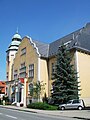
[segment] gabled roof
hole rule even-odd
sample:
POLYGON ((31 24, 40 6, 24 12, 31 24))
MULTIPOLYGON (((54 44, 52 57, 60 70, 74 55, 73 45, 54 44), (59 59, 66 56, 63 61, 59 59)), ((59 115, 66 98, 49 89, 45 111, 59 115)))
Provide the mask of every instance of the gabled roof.
MULTIPOLYGON (((28 38, 30 42, 30 43, 34 48, 36 51, 36 52, 39 56, 40 57, 48 58, 46 57, 48 57, 49 45, 50 44, 48 44, 34 40, 30 37, 28 36, 26 36, 26 38, 28 38)), ((25 37, 24 37, 24 38, 25 38, 25 37)))
POLYGON ((36 45, 41 56, 42 57, 48 57, 49 46, 50 45, 42 42, 41 42, 33 40, 33 41, 36 45))
POLYGON ((65 44, 67 44, 68 48, 71 49, 75 48, 76 49, 80 49, 90 53, 90 23, 88 23, 85 25, 86 26, 76 31, 71 33, 72 34, 66 35, 66 36, 55 41, 49 44, 48 58, 49 57, 50 57, 56 54, 58 49, 60 46, 60 45, 65 44))
POLYGON ((89 51, 90 53, 90 23, 88 23, 85 25, 86 26, 82 28, 64 37, 55 41, 50 44, 49 52, 49 56, 55 55, 59 47, 62 43, 65 44, 67 44, 69 49, 76 48, 82 49, 86 51, 89 51))
POLYGON ((50 42, 49 52, 49 56, 52 56, 56 54, 58 49, 60 46, 60 45, 65 44, 71 44, 71 42, 72 42, 74 37, 78 35, 79 31, 79 30, 76 31, 66 36, 55 41, 51 43, 50 42))
POLYGON ((88 23, 85 25, 86 26, 76 31, 71 33, 72 34, 66 35, 66 36, 55 41, 49 44, 45 44, 45 43, 34 40, 33 40, 30 38, 28 38, 32 40, 30 41, 34 44, 33 45, 37 50, 38 54, 42 57, 48 58, 49 57, 56 55, 58 49, 62 44, 66 44, 67 45, 69 49, 75 48, 75 49, 79 48, 77 49, 82 49, 82 50, 90 52, 90 23, 88 23))

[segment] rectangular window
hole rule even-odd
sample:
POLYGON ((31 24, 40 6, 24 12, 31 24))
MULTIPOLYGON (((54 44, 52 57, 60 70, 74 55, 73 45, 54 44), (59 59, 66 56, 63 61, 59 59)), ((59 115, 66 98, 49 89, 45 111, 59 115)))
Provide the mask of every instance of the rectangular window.
POLYGON ((29 76, 30 78, 34 78, 34 64, 30 64, 29 67, 29 76))
POLYGON ((8 81, 8 71, 6 77, 7 79, 8 81))
POLYGON ((25 62, 21 64, 20 68, 26 67, 25 66, 25 62))
POLYGON ((20 68, 19 71, 20 71, 19 76, 21 78, 25 78, 26 76, 26 68, 25 63, 26 62, 22 63, 20 68))
POLYGON ((26 54, 26 47, 21 50, 21 55, 22 55, 26 54))
POLYGON ((54 73, 55 69, 55 65, 56 64, 52 63, 52 75, 54 73))
POLYGON ((7 56, 7 62, 9 62, 9 56, 7 56))
POLYGON ((33 93, 33 84, 31 82, 28 86, 28 95, 31 95, 32 97, 33 93))
POLYGON ((18 71, 16 70, 14 70, 14 80, 18 79, 18 71))

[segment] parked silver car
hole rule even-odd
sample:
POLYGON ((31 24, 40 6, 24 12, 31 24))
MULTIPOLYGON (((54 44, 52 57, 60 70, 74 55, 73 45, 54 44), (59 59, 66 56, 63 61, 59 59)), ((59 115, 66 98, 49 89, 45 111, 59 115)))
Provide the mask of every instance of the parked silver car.
POLYGON ((81 99, 73 99, 75 100, 70 100, 65 104, 63 104, 59 105, 59 109, 63 110, 66 109, 77 109, 82 110, 85 106, 84 101, 81 99))

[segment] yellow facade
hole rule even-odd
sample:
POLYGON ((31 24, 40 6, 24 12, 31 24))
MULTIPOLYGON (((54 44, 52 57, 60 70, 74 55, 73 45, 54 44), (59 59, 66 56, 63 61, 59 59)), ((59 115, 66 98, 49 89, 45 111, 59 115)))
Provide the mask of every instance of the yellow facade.
POLYGON ((35 65, 34 68, 34 81, 37 81, 38 77, 37 74, 36 70, 37 72, 38 66, 38 55, 36 53, 35 49, 32 47, 28 38, 24 38, 21 43, 19 47, 18 51, 14 60, 14 70, 18 70, 18 75, 19 73, 20 65, 25 62, 26 70, 27 76, 28 74, 28 68, 30 64, 34 64, 35 65), (26 48, 26 54, 21 55, 21 50, 24 48, 26 48))
MULTIPOLYGON (((78 89, 82 89, 79 91, 80 97, 80 98, 84 100, 85 101, 85 105, 88 106, 90 106, 90 91, 89 87, 90 83, 90 63, 89 65, 90 59, 90 55, 76 50, 76 51, 75 50, 71 51, 72 62, 70 63, 73 64, 75 68, 77 73, 77 77, 79 77, 78 80, 80 83, 79 82, 80 88, 78 89), (77 51, 77 55, 76 53, 77 51)), ((49 96, 51 95, 51 91, 50 91, 52 88, 52 81, 53 83, 52 76, 52 63, 55 63, 56 59, 57 58, 53 57, 51 59, 50 57, 49 64, 49 96)))
POLYGON ((6 69, 7 75, 8 79, 7 77, 8 81, 11 81, 13 77, 12 76, 12 68, 14 56, 13 56, 11 52, 11 56, 6 59, 8 59, 7 62, 6 69))
POLYGON ((21 100, 20 98, 19 103, 20 101, 26 104, 26 97, 30 98, 31 97, 29 93, 29 87, 30 83, 34 83, 38 81, 40 81, 42 85, 43 85, 40 97, 42 99, 46 92, 47 97, 50 97, 51 95, 52 83, 53 82, 52 78, 52 74, 54 70, 54 66, 56 61, 55 53, 56 54, 58 49, 61 45, 62 43, 67 46, 70 50, 71 56, 72 59, 71 64, 73 64, 77 73, 77 75, 81 91, 79 93, 81 94, 80 98, 84 99, 85 103, 85 104, 90 106, 90 88, 89 90, 90 82, 90 71, 89 73, 90 67, 90 47, 88 43, 90 42, 90 23, 87 23, 84 27, 68 35, 49 44, 46 44, 41 42, 35 41, 28 37, 24 37, 23 40, 20 35, 17 33, 12 37, 12 41, 8 48, 7 52, 7 56, 6 71, 7 75, 6 76, 8 81, 7 84, 9 98, 11 99, 11 95, 14 91, 15 92, 15 102, 18 102, 18 97, 19 92, 21 92, 23 93, 23 96, 20 93, 21 100), (22 84, 22 83, 19 78, 23 78, 26 82, 22 84), (11 89, 14 87, 16 87, 15 90, 11 89), (24 97, 25 100, 23 102, 23 97, 24 97), (23 76, 24 74, 24 77, 21 77, 21 75, 23 76), (19 87, 20 87, 20 90, 22 91, 19 91, 19 89, 19 87), (18 87, 17 87, 16 82, 18 85, 18 87), (24 87, 24 92, 23 90, 24 87), (32 68, 32 72, 31 70, 32 68), (31 77, 30 75, 31 73, 31 77))
MULTIPOLYGON (((55 67, 56 59, 56 57, 54 56, 49 59, 49 64, 48 62, 49 66, 49 69, 48 67, 49 73, 49 91, 48 92, 50 98, 51 94, 52 84, 54 80, 52 80, 52 65, 53 63, 55 67)), ((74 51, 71 51, 71 57, 72 59, 71 64, 75 65, 75 58, 74 51)))
POLYGON ((47 61, 44 59, 40 59, 40 79, 42 82, 43 85, 44 83, 44 87, 45 87, 43 91, 42 90, 42 95, 44 98, 45 92, 48 98, 48 88, 49 90, 48 81, 48 70, 47 61))
MULTIPOLYGON (((41 100, 44 96, 46 92, 47 97, 49 97, 51 96, 52 82, 53 82, 52 77, 52 67, 53 63, 55 65, 56 60, 55 56, 53 56, 47 59, 46 58, 42 58, 37 50, 39 49, 35 47, 34 43, 31 42, 29 38, 25 37, 24 39, 23 37, 21 44, 20 44, 14 60, 13 66, 12 79, 13 81, 14 79, 14 71, 17 70, 18 72, 18 76, 19 78, 21 64, 25 63, 26 69, 26 76, 27 80, 26 87, 26 97, 30 97, 28 93, 29 89, 28 88, 29 84, 32 83, 39 81, 44 85, 44 88, 42 88, 41 95, 40 94, 41 100), (29 77, 29 66, 30 64, 34 64, 34 77, 32 78, 29 77), (23 55, 22 53, 22 49, 26 48, 26 51, 23 55)), ((89 65, 90 59, 90 55, 83 52, 78 51, 76 50, 72 50, 71 53, 72 60, 72 64, 74 64, 75 68, 78 73, 78 80, 80 83, 80 87, 81 89, 80 94, 81 94, 80 98, 84 99, 85 103, 85 105, 90 105, 90 91, 89 87, 90 83, 90 71, 89 73, 90 67, 90 63, 89 65)))
MULTIPOLYGON (((29 97, 28 92, 28 87, 29 83, 34 83, 38 81, 40 81, 42 85, 43 83, 44 87, 44 90, 42 87, 41 95, 41 99, 43 98, 45 93, 46 93, 47 97, 48 95, 48 68, 46 59, 40 58, 38 54, 37 53, 36 48, 33 48, 35 47, 31 44, 33 43, 30 43, 30 39, 26 37, 22 40, 22 41, 19 47, 18 51, 14 60, 14 64, 13 68, 14 70, 18 70, 18 76, 20 72, 20 67, 22 63, 25 63, 27 76, 26 76, 28 81, 27 90, 27 97, 29 97), (30 64, 34 64, 34 78, 29 78, 29 66, 30 64), (22 55, 21 52, 23 48, 26 48, 26 53, 22 55)), ((13 78, 14 80, 14 75, 13 78)))
POLYGON ((26 95, 27 93, 27 97, 28 97, 28 93, 29 89, 28 91, 28 86, 30 82, 34 83, 35 82, 38 80, 38 71, 37 73, 38 69, 38 56, 35 49, 33 48, 31 44, 29 39, 25 37, 22 41, 19 47, 18 51, 14 60, 14 65, 13 69, 16 70, 18 70, 18 74, 19 76, 20 68, 21 64, 24 63, 25 63, 26 69, 26 74, 28 75, 26 75, 28 82, 28 84, 26 88, 27 88, 26 95), (34 64, 34 78, 29 78, 29 75, 28 77, 29 73, 29 66, 30 64, 34 64), (26 48, 26 53, 22 55, 21 51, 22 51, 23 48, 26 48))
POLYGON ((79 75, 80 87, 81 89, 80 94, 81 94, 80 98, 84 99, 85 102, 87 106, 89 105, 90 107, 90 63, 89 65, 90 61, 90 55, 82 52, 78 52, 78 61, 79 75))
POLYGON ((49 61, 49 66, 48 64, 49 68, 49 98, 51 95, 52 83, 53 82, 52 77, 52 64, 56 65, 55 64, 56 60, 55 56, 54 56, 50 58, 49 61))

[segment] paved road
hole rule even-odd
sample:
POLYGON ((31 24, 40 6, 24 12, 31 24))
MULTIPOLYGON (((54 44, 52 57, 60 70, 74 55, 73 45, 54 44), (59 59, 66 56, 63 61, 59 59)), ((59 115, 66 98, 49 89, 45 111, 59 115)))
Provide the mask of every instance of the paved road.
POLYGON ((62 117, 56 116, 46 115, 38 113, 34 113, 21 111, 8 109, 2 108, 0 108, 0 120, 77 120, 77 119, 66 117, 62 117))

